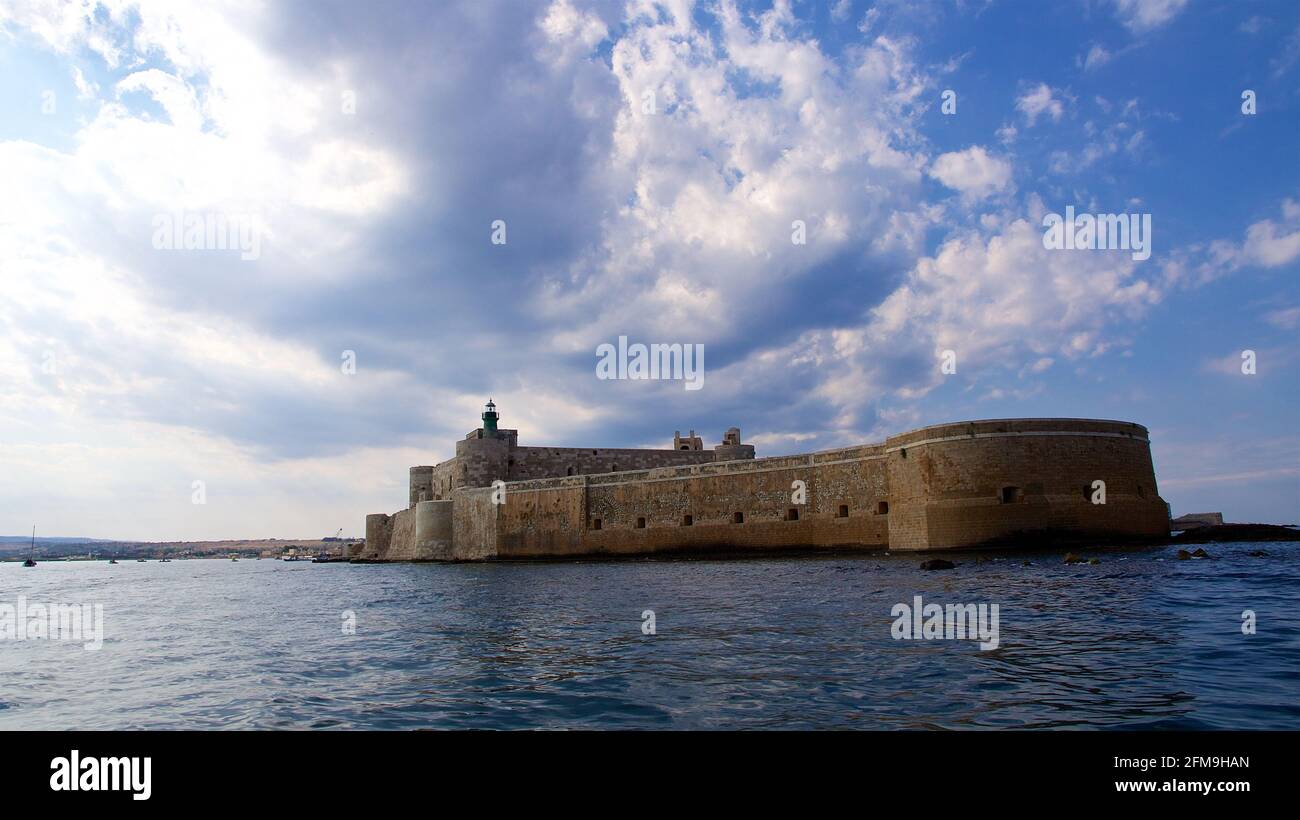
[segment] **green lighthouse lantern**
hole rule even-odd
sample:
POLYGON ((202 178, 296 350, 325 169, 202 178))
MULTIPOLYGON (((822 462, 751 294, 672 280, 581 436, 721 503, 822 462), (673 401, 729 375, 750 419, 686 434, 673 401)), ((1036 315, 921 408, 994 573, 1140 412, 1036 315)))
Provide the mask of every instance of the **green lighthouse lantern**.
POLYGON ((496 406, 490 398, 482 415, 483 427, 485 436, 495 436, 497 432, 498 413, 496 411, 496 406))

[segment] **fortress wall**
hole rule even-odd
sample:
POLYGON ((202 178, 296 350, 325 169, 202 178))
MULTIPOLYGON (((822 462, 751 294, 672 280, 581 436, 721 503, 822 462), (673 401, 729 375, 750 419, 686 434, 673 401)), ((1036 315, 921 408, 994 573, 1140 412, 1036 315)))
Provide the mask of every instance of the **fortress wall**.
POLYGON ((513 558, 572 555, 584 553, 581 540, 585 516, 585 481, 583 476, 527 483, 529 489, 514 489, 516 485, 506 484, 506 504, 494 505, 497 512, 498 558, 513 558))
POLYGON ((447 560, 452 558, 453 520, 453 501, 449 500, 420 501, 415 507, 413 556, 410 560, 447 560))
POLYGON ((380 551, 380 560, 393 561, 412 561, 422 559, 416 548, 416 524, 417 512, 415 508, 408 508, 390 516, 387 548, 380 551))
POLYGON ((684 451, 665 449, 517 447, 509 453, 508 473, 504 480, 511 481, 638 470, 664 466, 708 463, 714 461, 714 454, 709 451, 684 451))
POLYGON ((453 492, 453 538, 452 559, 465 561, 476 560, 485 560, 498 557, 498 517, 501 507, 491 503, 492 490, 488 488, 462 488, 453 492))
POLYGON ((926 549, 971 547, 1027 540, 1092 540, 1166 535, 1168 531, 1167 510, 1157 491, 1146 428, 1132 423, 1088 420, 1028 419, 941 425, 890 438, 886 443, 891 499, 890 544, 892 549, 926 549), (1093 480, 1106 482, 1106 505, 1091 503, 1093 480), (1004 501, 1003 488, 1009 488, 1010 497, 1004 501))
POLYGON ((506 503, 499 508, 499 558, 515 558, 670 552, 751 552, 775 549, 816 548, 880 549, 888 542, 888 516, 876 513, 876 503, 887 498, 885 461, 882 446, 852 448, 815 454, 506 484, 506 503), (798 479, 806 483, 806 504, 793 503, 792 483, 798 479), (797 520, 787 520, 791 509, 799 511, 797 520), (743 523, 734 523, 737 511, 743 515, 743 523), (840 506, 847 507, 847 515, 840 517, 840 506))
POLYGON ((459 462, 455 457, 434 466, 432 473, 432 484, 433 494, 429 497, 433 500, 450 500, 452 491, 462 485, 458 483, 459 462))
POLYGON ((433 473, 435 468, 431 466, 412 466, 409 471, 409 496, 408 507, 414 507, 420 500, 429 500, 434 498, 433 481, 433 473))
POLYGON ((427 475, 434 494, 452 486, 452 501, 429 501, 397 514, 367 517, 367 541, 359 557, 374 560, 471 560, 692 552, 747 553, 786 549, 942 549, 1072 540, 1130 539, 1168 534, 1167 508, 1157 491, 1146 428, 1126 422, 1066 419, 1011 419, 939 425, 909 432, 876 444, 784 457, 711 462, 717 452, 548 448, 524 448, 522 471, 567 469, 567 459, 578 459, 574 469, 592 469, 615 453, 641 458, 700 459, 695 463, 508 482, 505 505, 493 505, 490 483, 508 470, 512 437, 468 439, 457 444, 457 459, 412 472, 421 483, 427 475), (1091 504, 1093 480, 1106 481, 1106 505, 1091 504), (795 480, 806 482, 806 503, 799 504, 791 497, 795 480))
POLYGON ((452 491, 458 486, 457 480, 459 472, 457 468, 460 462, 454 458, 434 466, 419 466, 410 468, 409 495, 408 506, 413 507, 422 500, 450 500, 452 491))
POLYGON ((456 465, 452 469, 453 480, 456 487, 484 487, 491 484, 493 480, 503 480, 507 474, 510 449, 510 441, 506 438, 475 438, 456 441, 456 465))
POLYGON ((366 516, 366 535, 365 542, 357 553, 350 557, 362 560, 381 560, 381 555, 387 554, 391 533, 391 516, 384 514, 371 514, 366 516))

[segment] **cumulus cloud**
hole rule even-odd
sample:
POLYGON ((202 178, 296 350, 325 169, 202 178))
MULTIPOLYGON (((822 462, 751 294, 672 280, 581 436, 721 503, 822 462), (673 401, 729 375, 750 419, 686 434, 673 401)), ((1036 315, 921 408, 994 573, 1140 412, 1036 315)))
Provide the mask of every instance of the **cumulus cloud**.
POLYGON ((1187 0, 1114 0, 1116 14, 1121 23, 1135 33, 1144 33, 1167 24, 1187 6, 1187 0))
POLYGON ((1281 220, 1263 219, 1249 225, 1241 242, 1220 239, 1210 243, 1203 249, 1191 249, 1188 256, 1199 257, 1199 261, 1176 269, 1179 276, 1190 271, 1194 282, 1199 283, 1218 278, 1244 267, 1277 268, 1293 263, 1300 258, 1300 203, 1288 198, 1281 203, 1281 220))
POLYGON ((1045 83, 1040 83, 1016 99, 1016 108, 1023 114, 1028 125, 1033 126, 1040 116, 1046 116, 1053 121, 1059 121, 1065 111, 1062 101, 1056 97, 1052 88, 1045 83))
POLYGON ((981 146, 972 146, 962 151, 945 153, 936 158, 929 171, 930 175, 945 185, 972 198, 982 198, 1006 189, 1011 185, 1012 169, 1010 161, 992 156, 981 146))

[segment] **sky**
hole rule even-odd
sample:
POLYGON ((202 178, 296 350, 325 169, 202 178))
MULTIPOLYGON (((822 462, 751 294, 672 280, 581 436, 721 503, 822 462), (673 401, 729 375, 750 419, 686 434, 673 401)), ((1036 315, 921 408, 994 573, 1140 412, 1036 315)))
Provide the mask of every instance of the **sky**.
POLYGON ((668 448, 674 430, 696 430, 710 447, 734 424, 762 457, 870 442, 922 425, 978 418, 1098 416, 1147 425, 1161 493, 1176 513, 1221 510, 1229 520, 1292 523, 1300 516, 1300 4, 1139 0, 901 2, 480 0, 429 3, 3 0, 0 16, 0 533, 157 540, 361 535, 365 514, 405 508, 408 466, 447 460, 491 396, 524 445, 668 448), (703 381, 599 379, 597 349, 623 337, 631 343, 703 345, 703 381), (1044 220, 1067 210, 1150 221, 1145 248, 1049 248, 1044 220))

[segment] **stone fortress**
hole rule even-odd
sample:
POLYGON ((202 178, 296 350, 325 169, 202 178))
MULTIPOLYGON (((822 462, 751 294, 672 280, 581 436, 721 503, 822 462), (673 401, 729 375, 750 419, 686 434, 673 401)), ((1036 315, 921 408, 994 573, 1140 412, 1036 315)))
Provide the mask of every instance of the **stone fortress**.
POLYGON ((933 550, 1081 542, 1140 541, 1169 535, 1168 507, 1158 494, 1146 428, 1133 422, 1080 419, 1004 419, 941 424, 906 432, 875 443, 798 455, 759 458, 734 427, 709 451, 697 435, 675 433, 672 449, 519 447, 516 430, 499 428, 496 406, 489 400, 481 426, 456 443, 455 457, 438 465, 410 467, 409 505, 401 512, 366 516, 366 542, 351 555, 359 561, 467 561, 693 554, 716 556, 802 551, 933 550), (1096 503, 1096 481, 1104 482, 1104 503, 1096 503))

